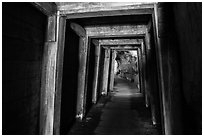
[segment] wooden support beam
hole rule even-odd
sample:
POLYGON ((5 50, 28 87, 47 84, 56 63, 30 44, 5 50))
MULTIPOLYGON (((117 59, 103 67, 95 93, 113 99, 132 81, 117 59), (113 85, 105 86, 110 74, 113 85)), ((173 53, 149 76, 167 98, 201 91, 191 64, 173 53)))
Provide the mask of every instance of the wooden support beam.
POLYGON ((114 77, 115 73, 114 75, 115 64, 116 52, 117 51, 113 50, 111 52, 112 56, 111 61, 111 65, 110 78, 110 84, 109 88, 110 86, 110 91, 113 91, 114 83, 114 77))
POLYGON ((152 9, 154 5, 153 4, 155 3, 146 3, 128 2, 119 3, 117 2, 79 2, 65 3, 67 2, 62 3, 56 2, 56 3, 58 6, 58 10, 61 11, 61 15, 62 13, 65 14, 82 13, 87 13, 87 14, 91 12, 91 13, 96 12, 102 12, 103 15, 103 11, 114 11, 123 10, 125 11, 133 9, 139 10, 140 9, 152 9))
POLYGON ((47 32, 47 36, 46 40, 45 45, 43 56, 42 71, 41 88, 40 115, 40 134, 51 135, 53 134, 54 124, 54 111, 56 87, 56 73, 57 65, 58 43, 56 37, 58 37, 59 23, 59 15, 52 15, 48 17, 48 24, 49 25, 51 21, 53 27, 48 27, 47 32))
POLYGON ((134 47, 110 47, 111 50, 135 50, 139 48, 140 48, 140 46, 136 46, 134 47))
POLYGON ((88 37, 80 37, 79 46, 79 64, 78 81, 78 87, 77 94, 78 92, 77 99, 77 108, 76 112, 77 110, 76 118, 80 120, 84 117, 85 109, 85 92, 86 70, 87 57, 88 43, 88 37))
POLYGON ((83 37, 87 36, 86 35, 86 32, 83 27, 82 27, 79 25, 75 23, 71 23, 70 26, 75 32, 78 36, 83 37))
POLYGON ((144 79, 145 83, 144 82, 145 86, 145 101, 146 107, 149 107, 150 105, 150 100, 149 102, 150 96, 149 98, 150 94, 150 85, 147 75, 148 70, 149 72, 149 68, 147 67, 148 63, 147 65, 149 58, 148 60, 149 56, 150 52, 149 52, 151 48, 150 47, 150 33, 148 32, 148 28, 146 31, 145 38, 145 43, 146 49, 145 53, 146 51, 145 62, 144 68, 145 70, 145 77, 144 75, 145 81, 144 79))
POLYGON ((70 26, 75 33, 80 37, 79 44, 79 64, 78 79, 77 100, 76 117, 78 120, 82 120, 82 117, 83 119, 85 113, 86 95, 86 67, 87 62, 88 38, 86 34, 86 30, 82 27, 79 25, 75 23, 71 23, 70 26))
POLYGON ((109 66, 110 62, 109 64, 110 58, 110 49, 105 49, 105 58, 104 63, 103 78, 102 93, 102 95, 107 95, 108 82, 109 70, 109 66))
POLYGON ((64 53, 65 39, 66 21, 65 17, 59 17, 59 25, 57 37, 58 47, 57 53, 56 76, 56 86, 55 101, 54 122, 54 129, 53 134, 55 135, 59 135, 60 133, 60 124, 61 100, 62 81, 63 73, 63 65, 64 53))
POLYGON ((118 35, 106 34, 108 35, 103 35, 89 36, 90 38, 97 39, 101 39, 108 38, 106 39, 115 38, 113 39, 118 38, 130 38, 143 39, 145 36, 145 34, 132 34, 120 35, 122 34, 118 35))
POLYGON ((146 95, 147 95, 144 88, 144 81, 145 77, 144 79, 144 72, 143 74, 144 70, 143 58, 141 48, 138 48, 138 64, 139 68, 140 82, 140 89, 143 94, 144 94, 144 95, 146 99, 146 95))
POLYGON ((42 12, 48 16, 49 16, 53 15, 57 13, 57 5, 53 2, 31 2, 32 6, 33 5, 42 12))
POLYGON ((143 69, 141 71, 142 81, 141 85, 142 84, 141 90, 142 88, 142 93, 145 93, 145 71, 146 59, 145 50, 145 46, 143 42, 141 44, 141 60, 142 64, 141 68, 143 69))
POLYGON ((150 17, 150 21, 149 19, 147 26, 147 31, 150 32, 150 30, 152 27, 152 19, 150 17))
POLYGON ((57 25, 56 20, 57 22, 57 16, 56 15, 52 15, 48 17, 47 32, 47 40, 46 41, 50 42, 48 41, 52 42, 56 41, 56 36, 57 32, 56 34, 57 29, 57 25))
POLYGON ((167 107, 168 107, 165 100, 166 92, 165 93, 164 79, 162 58, 161 49, 161 45, 159 37, 159 30, 158 15, 159 13, 157 4, 154 4, 154 9, 152 15, 153 30, 154 38, 155 50, 156 54, 156 58, 158 73, 159 92, 161 108, 161 115, 162 123, 161 121, 162 133, 165 134, 170 134, 171 129, 170 122, 168 118, 167 107))
POLYGON ((98 43, 97 41, 93 43, 97 45, 94 46, 96 46, 95 53, 95 59, 96 61, 94 69, 94 79, 93 83, 94 81, 93 86, 92 101, 94 104, 97 102, 97 94, 98 88, 97 90, 98 84, 99 80, 98 82, 99 69, 99 65, 101 50, 101 45, 100 47, 99 42, 98 43))
POLYGON ((63 60, 64 45, 65 33, 65 18, 61 17, 60 16, 58 12, 57 15, 52 15, 48 17, 48 23, 47 36, 45 44, 44 52, 43 57, 42 77, 41 82, 41 89, 40 120, 40 134, 49 135, 55 134, 59 134, 60 126, 60 111, 61 101, 60 103, 61 97, 61 91, 63 60), (49 27, 52 26, 54 27, 49 27))
POLYGON ((144 35, 146 32, 146 25, 118 25, 116 26, 95 26, 87 27, 85 28, 87 32, 88 37, 89 36, 102 37, 109 35, 107 36, 116 36, 133 35, 144 35))
POLYGON ((118 10, 103 11, 99 12, 95 11, 96 12, 91 12, 75 13, 77 12, 73 13, 68 13, 68 12, 64 10, 60 10, 60 12, 62 16, 66 16, 67 19, 78 18, 84 18, 97 17, 112 16, 130 15, 137 15, 152 14, 153 10, 152 8, 148 8, 144 9, 134 9, 118 10))
POLYGON ((54 114, 54 109, 55 91, 56 73, 56 65, 57 47, 57 42, 46 42, 45 44, 43 62, 42 77, 41 82, 42 86, 41 87, 41 96, 40 115, 40 134, 47 135, 52 135, 53 133, 54 114))
POLYGON ((109 45, 107 46, 116 45, 140 45, 141 44, 141 40, 143 39, 139 39, 133 38, 135 39, 105 39, 99 40, 100 45, 109 45))

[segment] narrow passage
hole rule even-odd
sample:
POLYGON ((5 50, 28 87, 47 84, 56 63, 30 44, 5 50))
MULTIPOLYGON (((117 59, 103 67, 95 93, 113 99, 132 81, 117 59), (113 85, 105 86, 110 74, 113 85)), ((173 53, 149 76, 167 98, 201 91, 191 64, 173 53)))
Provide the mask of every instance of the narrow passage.
POLYGON ((97 104, 93 106, 91 110, 88 114, 86 118, 81 122, 76 122, 72 129, 70 130, 69 134, 76 134, 80 135, 84 134, 107 135, 148 135, 160 134, 159 130, 151 124, 151 114, 149 109, 145 108, 144 100, 142 95, 136 87, 134 83, 132 83, 128 80, 118 77, 115 80, 114 92, 111 92, 109 96, 101 98, 97 104))

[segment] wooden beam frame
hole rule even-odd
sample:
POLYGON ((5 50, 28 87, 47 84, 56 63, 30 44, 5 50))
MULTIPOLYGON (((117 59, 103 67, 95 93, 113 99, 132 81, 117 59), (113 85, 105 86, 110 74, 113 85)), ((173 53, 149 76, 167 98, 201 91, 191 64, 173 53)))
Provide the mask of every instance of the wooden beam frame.
POLYGON ((154 3, 147 3, 129 2, 118 3, 116 2, 81 2, 63 3, 61 4, 57 2, 58 8, 59 11, 63 11, 67 13, 67 14, 78 13, 87 13, 92 12, 115 11, 122 10, 139 9, 146 9, 153 8, 154 4, 153 6, 154 3))
POLYGON ((145 86, 144 84, 145 88, 145 103, 146 107, 149 107, 150 106, 149 101, 150 103, 149 99, 149 95, 150 97, 149 92, 150 90, 148 81, 147 80, 147 76, 146 75, 147 69, 146 65, 148 65, 146 63, 149 56, 150 44, 150 35, 148 29, 146 31, 145 39, 146 51, 145 49, 146 54, 145 59, 145 63, 144 68, 145 66, 144 70, 145 68, 145 77, 144 75, 145 79, 145 84, 144 82, 145 86))
POLYGON ((141 43, 142 39, 102 39, 104 40, 99 40, 100 45, 106 45, 110 46, 113 45, 111 46, 118 45, 139 45, 141 43))
MULTIPOLYGON (((127 12, 118 13, 114 14, 116 13, 111 14, 111 12, 107 11, 102 13, 109 13, 107 14, 103 14, 99 15, 98 13, 83 14, 79 13, 80 14, 69 15, 63 14, 61 11, 61 15, 65 16, 69 19, 74 18, 84 18, 89 17, 106 16, 114 16, 118 14, 119 15, 123 15, 121 14, 128 15, 134 15, 147 14, 151 14, 152 16, 153 21, 154 35, 157 36, 157 40, 156 38, 155 40, 157 59, 157 63, 159 70, 158 74, 159 78, 160 89, 161 97, 161 101, 165 106, 164 102, 164 98, 163 94, 164 90, 163 81, 164 83, 163 79, 162 64, 160 46, 158 39, 158 34, 157 17, 156 8, 155 3, 154 8, 149 9, 149 11, 145 13, 144 12, 144 11, 137 13, 136 12, 132 13, 127 11, 127 12)), ((144 37, 145 33, 129 34, 124 34, 127 36, 122 35, 122 33, 120 34, 107 34, 103 33, 105 34, 91 35, 88 34, 88 37, 97 38, 107 38, 124 37, 133 37, 135 36, 140 37, 144 37)), ((165 126, 165 119, 164 117, 164 121, 163 132, 167 126, 165 126)), ((165 107, 163 105, 162 108, 162 114, 166 113, 164 112, 163 112, 165 107)), ((165 130, 164 134, 166 132, 165 130)), ((139 11, 138 9, 137 11, 139 11)))
MULTIPOLYGON (((48 16, 48 23, 50 23, 47 31, 51 33, 47 38, 43 55, 43 61, 41 89, 41 94, 40 117, 40 134, 48 134, 59 133, 59 129, 57 129, 57 123, 56 126, 54 122, 58 120, 54 118, 54 114, 58 114, 59 110, 55 110, 54 107, 58 108, 55 103, 55 99, 60 99, 60 95, 54 95, 60 91, 60 75, 62 75, 62 67, 63 63, 59 61, 63 56, 63 47, 59 48, 60 45, 63 45, 63 36, 60 43, 58 39, 62 32, 59 31, 59 16, 65 16, 69 19, 74 18, 79 18, 94 17, 105 16, 128 15, 152 14, 154 35, 156 37, 155 40, 157 60, 157 64, 159 71, 158 75, 159 77, 159 83, 161 99, 163 104, 162 107, 162 114, 164 114, 164 124, 163 128, 164 134, 168 134, 168 125, 165 124, 167 120, 165 112, 164 83, 163 77, 162 66, 161 46, 158 39, 158 26, 157 7, 156 3, 153 8, 143 9, 121 10, 112 11, 94 12, 87 14, 81 13, 75 14, 71 14, 67 15, 66 13, 62 11, 58 12, 57 17, 56 15, 57 11, 54 3, 36 2, 32 3, 35 7, 48 16), (55 22, 49 22, 50 20, 55 22)), ((80 65, 79 79, 85 75, 84 66, 86 63, 87 54, 86 56, 88 40, 89 36, 84 37, 80 37, 80 53, 81 51, 80 57, 81 67, 80 65)), ((105 38, 116 37, 132 37, 141 35, 142 38, 145 34, 126 34, 126 36, 122 35, 112 35, 102 35, 92 36, 92 38, 96 37, 100 38, 101 37, 105 38)), ((77 117, 83 117, 83 113, 84 112, 80 110, 84 108, 83 104, 77 104, 78 112, 82 112, 82 113, 78 113, 77 117)), ((79 80, 79 84, 83 86, 81 88, 80 85, 78 91, 84 91, 84 84, 83 80, 79 80)), ((83 100, 84 94, 80 93, 78 96, 78 100, 83 100)))
POLYGON ((114 71, 115 65, 116 51, 114 50, 111 51, 112 56, 110 57, 112 57, 111 60, 111 66, 110 70, 111 68, 110 75, 110 80, 109 87, 109 91, 113 91, 114 83, 114 71))
POLYGON ((76 117, 78 120, 82 120, 85 114, 86 96, 86 78, 87 62, 88 44, 88 38, 86 34, 86 30, 85 30, 79 25, 75 23, 71 23, 70 26, 80 38, 79 43, 79 66, 78 79, 77 100, 76 117))
POLYGON ((104 63, 103 76, 102 91, 102 95, 107 95, 108 89, 108 80, 109 72, 110 58, 110 49, 105 49, 105 58, 104 63))
POLYGON ((85 37, 86 35, 86 30, 84 30, 84 28, 79 25, 75 23, 71 23, 70 26, 75 32, 79 37, 85 37))
POLYGON ((47 41, 46 39, 45 46, 43 56, 41 86, 41 91, 40 112, 40 134, 52 135, 53 133, 59 134, 59 123, 55 123, 59 118, 60 117, 56 117, 55 118, 56 114, 60 114, 60 104, 59 106, 60 102, 59 100, 56 104, 56 100, 60 99, 61 91, 61 83, 60 83, 62 75, 62 67, 59 67, 63 64, 59 60, 59 58, 63 58, 63 54, 64 44, 64 38, 63 36, 65 25, 63 18, 60 17, 59 13, 58 11, 57 15, 50 15, 48 18, 47 41), (50 27, 49 24, 52 24, 53 27, 50 27), (56 109, 56 105, 57 107, 59 109, 56 109))
POLYGON ((110 49, 115 50, 134 50, 139 48, 140 47, 142 46, 138 45, 133 45, 131 46, 127 46, 129 47, 124 46, 116 47, 110 47, 110 49))
POLYGON ((130 35, 145 35, 146 29, 146 25, 115 25, 111 26, 97 26, 85 27, 86 31, 88 36, 93 36, 98 37, 103 36, 101 37, 106 36, 108 35, 109 36, 113 35, 111 36, 116 36, 121 35, 119 36, 130 35))
POLYGON ((140 15, 151 14, 153 11, 153 7, 151 4, 151 7, 132 9, 126 9, 120 10, 122 9, 113 10, 99 11, 101 12, 96 11, 88 12, 78 12, 72 13, 62 10, 60 10, 60 14, 63 16, 67 16, 65 17, 69 19, 78 18, 83 18, 98 17, 111 16, 132 15, 140 15))
POLYGON ((66 19, 63 17, 59 17, 59 27, 57 36, 58 46, 57 54, 56 71, 56 88, 55 95, 54 118, 54 129, 53 134, 55 135, 59 135, 60 133, 60 125, 61 105, 61 96, 62 86, 63 68, 64 53, 65 39, 66 23, 66 19))
POLYGON ((161 119, 162 123, 161 121, 162 133, 165 134, 169 134, 168 129, 170 128, 168 124, 167 126, 168 121, 166 109, 165 96, 164 80, 162 62, 161 45, 159 40, 158 25, 158 13, 157 4, 154 4, 154 9, 152 15, 153 28, 154 38, 155 47, 156 55, 157 66, 158 72, 159 90, 161 109, 161 115, 162 113, 161 119))
POLYGON ((97 97, 98 93, 97 95, 98 85, 98 81, 99 69, 99 65, 101 50, 101 45, 100 45, 98 40, 92 40, 92 41, 96 47, 95 52, 95 59, 96 61, 94 69, 94 79, 93 83, 94 81, 93 86, 92 99, 92 103, 94 103, 94 105, 97 101, 97 97))

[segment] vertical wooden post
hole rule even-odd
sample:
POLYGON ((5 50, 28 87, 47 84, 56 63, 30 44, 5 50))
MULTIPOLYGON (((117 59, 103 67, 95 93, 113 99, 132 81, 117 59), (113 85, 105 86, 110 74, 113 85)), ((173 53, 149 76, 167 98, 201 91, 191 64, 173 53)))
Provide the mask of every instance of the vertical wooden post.
POLYGON ((96 46, 95 53, 95 59, 96 61, 94 69, 94 79, 93 83, 94 81, 93 86, 93 93, 92 96, 93 94, 92 98, 92 102, 95 104, 97 101, 97 92, 98 88, 97 90, 98 85, 98 81, 99 67, 100 55, 101 51, 101 47, 98 43, 98 45, 94 45, 96 46))
POLYGON ((161 45, 159 37, 159 27, 158 16, 158 12, 159 12, 157 8, 158 8, 157 4, 154 4, 154 13, 152 15, 153 28, 154 36, 155 36, 154 41, 156 50, 156 56, 158 72, 159 84, 160 98, 162 121, 162 130, 163 134, 170 134, 171 132, 170 122, 168 118, 167 107, 165 99, 165 94, 164 79, 162 58, 161 49, 161 45))
POLYGON ((52 135, 53 134, 54 116, 54 110, 56 83, 56 70, 57 54, 58 46, 56 38, 58 37, 57 33, 59 26, 59 16, 53 15, 52 15, 48 17, 47 37, 47 42, 45 42, 44 54, 43 55, 42 71, 41 88, 41 93, 40 112, 40 134, 48 135, 52 135))
POLYGON ((146 75, 145 76, 145 88, 146 96, 145 97, 146 107, 149 107, 150 103, 149 105, 149 96, 150 92, 149 94, 150 90, 150 86, 149 88, 150 84, 149 82, 148 78, 149 80, 148 75, 148 71, 151 69, 147 67, 148 63, 149 52, 150 48, 150 35, 148 31, 148 29, 146 29, 145 40, 146 46, 145 44, 146 48, 146 57, 145 61, 146 59, 145 71, 146 75))
POLYGON ((160 106, 156 106, 156 101, 157 103, 156 97, 157 99, 156 94, 155 90, 157 90, 152 87, 154 87, 153 84, 153 80, 152 80, 155 75, 154 76, 151 72, 151 69, 154 73, 154 69, 153 67, 157 64, 153 64, 153 62, 152 58, 153 54, 151 48, 152 44, 151 46, 150 40, 151 36, 149 30, 150 32, 150 28, 147 28, 146 31, 145 39, 146 41, 146 63, 147 69, 144 71, 148 73, 148 76, 145 76, 146 81, 145 82, 147 95, 148 95, 149 102, 151 106, 151 111, 152 121, 153 125, 156 125, 158 120, 157 119, 157 108, 155 108, 160 106))
POLYGON ((112 50, 112 54, 111 52, 112 56, 111 61, 111 70, 110 74, 111 72, 110 77, 110 91, 113 91, 114 83, 114 71, 115 65, 116 51, 114 50, 112 50))
POLYGON ((56 88, 55 101, 54 122, 54 133, 52 134, 59 135, 60 133, 60 119, 61 103, 61 93, 63 70, 63 64, 64 52, 65 36, 66 25, 66 21, 65 17, 60 17, 59 22, 58 38, 57 39, 58 43, 57 60, 56 77, 56 88))
POLYGON ((109 68, 110 54, 110 49, 105 49, 105 56, 104 65, 103 78, 103 82, 102 95, 107 95, 108 81, 109 72, 109 68))
POLYGON ((146 61, 145 50, 145 46, 143 42, 141 42, 141 56, 142 70, 142 93, 145 93, 145 78, 146 74, 145 71, 146 61))
POLYGON ((143 86, 144 82, 143 84, 144 80, 142 79, 144 79, 143 74, 143 68, 144 70, 143 66, 143 62, 141 50, 142 49, 138 48, 138 57, 139 61, 138 61, 140 73, 140 77, 141 81, 140 79, 141 84, 141 88, 143 95, 144 93, 145 102, 145 106, 148 107, 149 105, 148 94, 146 88, 145 90, 143 86))
POLYGON ((140 77, 140 89, 142 93, 144 93, 143 88, 143 83, 142 85, 143 80, 142 73, 142 66, 143 68, 142 63, 142 59, 141 48, 138 48, 138 67, 139 71, 140 75, 139 73, 140 77))
POLYGON ((88 37, 80 37, 79 46, 79 64, 78 81, 78 89, 77 93, 78 91, 77 98, 77 113, 76 118, 80 120, 82 120, 82 119, 84 115, 85 103, 84 105, 85 101, 85 88, 86 72, 86 67, 87 57, 88 41, 88 37))
POLYGON ((88 36, 86 34, 86 30, 78 24, 74 23, 71 23, 70 26, 80 38, 79 41, 79 45, 75 45, 78 46, 79 46, 79 63, 78 80, 77 98, 76 119, 77 118, 78 120, 82 120, 84 116, 85 112, 86 94, 86 72, 87 62, 88 44, 88 36))

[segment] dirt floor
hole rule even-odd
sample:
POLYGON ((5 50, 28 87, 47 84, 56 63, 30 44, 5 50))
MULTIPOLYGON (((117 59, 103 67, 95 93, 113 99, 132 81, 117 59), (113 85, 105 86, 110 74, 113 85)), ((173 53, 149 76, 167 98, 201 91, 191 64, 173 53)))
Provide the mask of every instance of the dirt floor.
POLYGON ((161 134, 160 128, 152 125, 151 120, 151 114, 149 109, 145 107, 144 99, 142 94, 139 91, 134 84, 127 80, 119 77, 115 79, 114 91, 110 93, 106 96, 101 97, 97 104, 93 106, 83 121, 77 121, 69 132, 68 134, 73 135, 154 135, 161 134))

